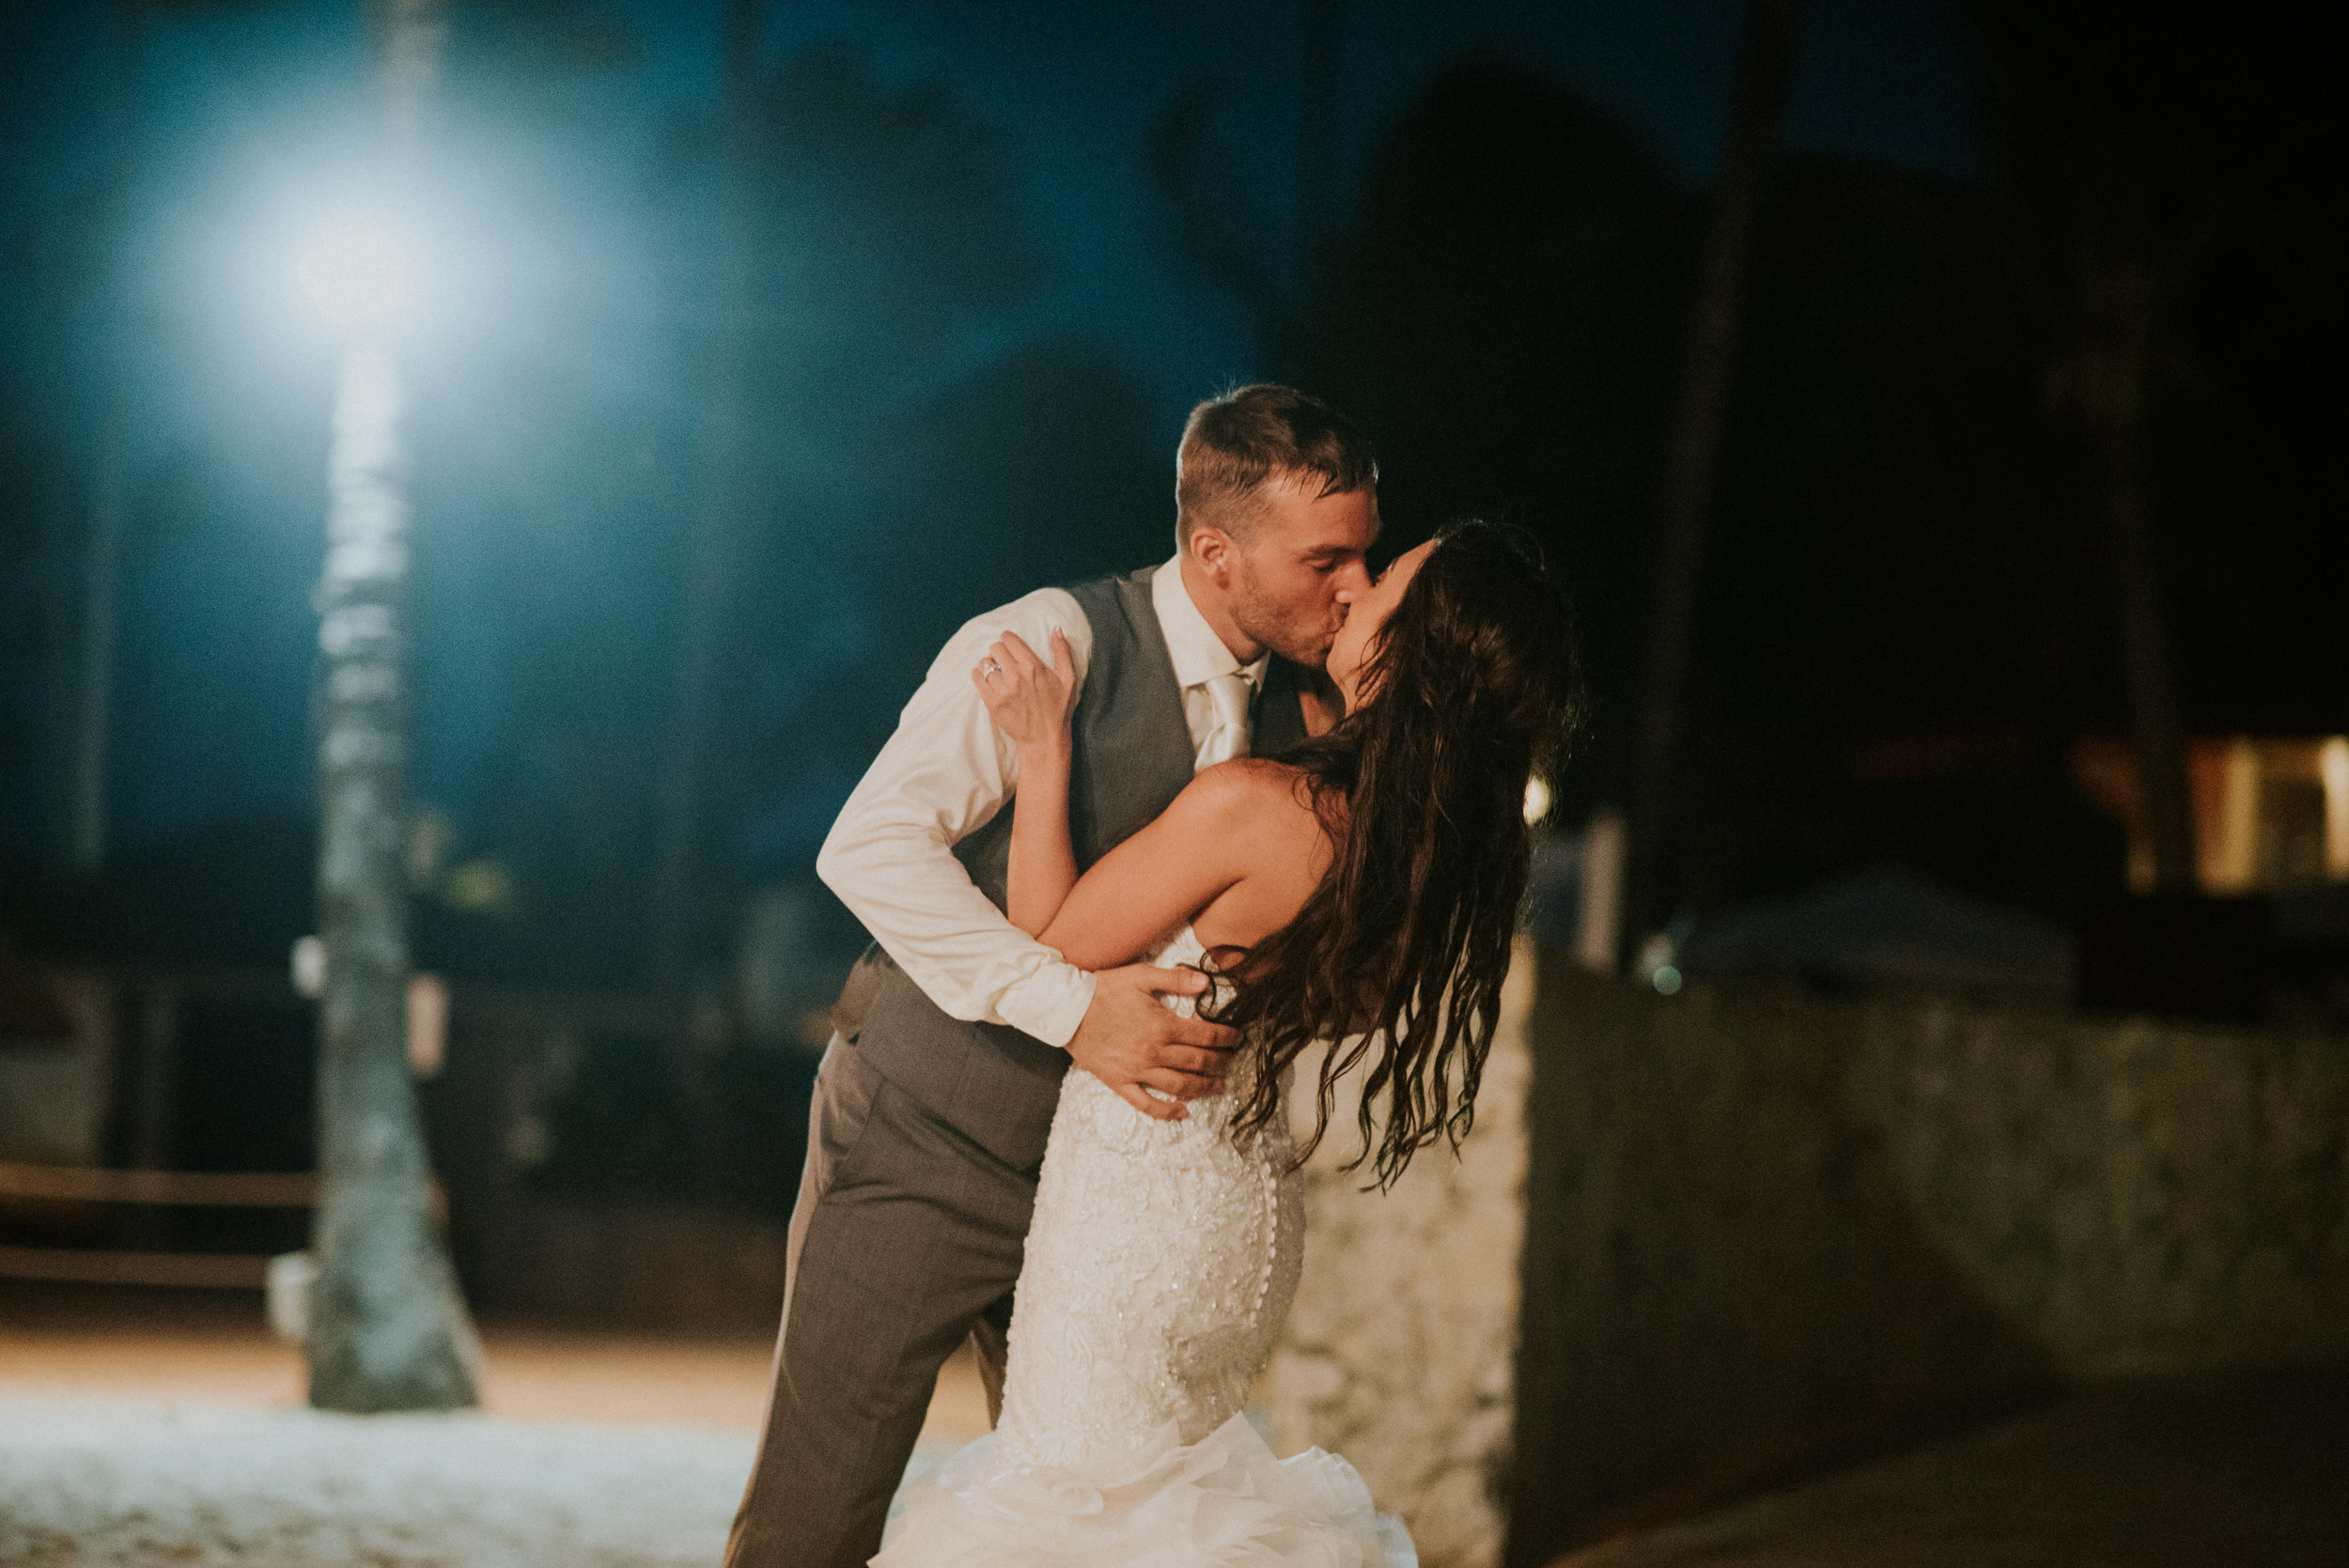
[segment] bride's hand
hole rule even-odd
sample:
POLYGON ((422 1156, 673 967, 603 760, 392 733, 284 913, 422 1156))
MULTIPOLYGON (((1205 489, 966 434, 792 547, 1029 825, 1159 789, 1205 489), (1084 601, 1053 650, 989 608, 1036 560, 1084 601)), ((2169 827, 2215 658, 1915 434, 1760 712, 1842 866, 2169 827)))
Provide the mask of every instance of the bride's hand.
POLYGON ((1078 693, 1073 660, 1061 629, 1053 628, 1050 636, 1050 663, 1046 665, 1017 633, 1004 632, 972 671, 972 681, 998 727, 1023 749, 1046 748, 1065 742, 1078 693))

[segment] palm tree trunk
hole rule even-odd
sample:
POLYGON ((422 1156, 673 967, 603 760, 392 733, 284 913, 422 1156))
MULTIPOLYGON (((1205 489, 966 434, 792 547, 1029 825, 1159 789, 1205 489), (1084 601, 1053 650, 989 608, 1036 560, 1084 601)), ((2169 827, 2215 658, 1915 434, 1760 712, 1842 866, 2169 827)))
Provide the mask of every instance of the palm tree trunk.
POLYGON ((1661 919, 1669 897, 1672 765, 1694 634, 1694 610, 1728 395, 1732 387, 1748 262, 1793 68, 1801 15, 1801 0, 1754 0, 1740 66, 1734 116, 1691 313, 1681 399, 1669 450, 1661 501, 1663 556, 1634 788, 1631 885, 1624 936, 1634 942, 1661 919))
MULTIPOLYGON (((406 588, 410 519, 402 378, 387 343, 356 341, 344 353, 334 408, 327 556, 316 598, 321 614, 319 922, 328 957, 319 1043, 320 1188, 314 1244, 319 1262, 306 1344, 312 1405, 349 1412, 448 1408, 476 1405, 477 1344, 431 1207, 428 1157, 406 1053, 406 1005, 410 961, 402 863, 407 815, 406 588)), ((384 95, 396 164, 410 164, 443 30, 436 0, 388 0, 381 8, 384 95)))
POLYGON ((452 1407, 475 1404, 474 1338, 430 1209, 428 1159, 406 1054, 406 993, 411 969, 401 863, 406 822, 405 585, 409 523, 398 370, 388 352, 363 344, 347 351, 336 399, 327 564, 319 590, 323 663, 319 916, 328 959, 320 1013, 319 1107, 321 1181, 315 1241, 321 1269, 313 1295, 308 1350, 312 1405, 358 1411, 452 1407))
POLYGON ((2113 588, 2115 614, 2136 772, 2158 892, 2188 893, 2197 885, 2195 830, 2189 778, 2154 525, 2147 431, 2159 320, 2169 284, 2152 265, 2083 242, 2076 258, 2076 278, 2088 340, 2080 347, 2077 378, 2113 588))

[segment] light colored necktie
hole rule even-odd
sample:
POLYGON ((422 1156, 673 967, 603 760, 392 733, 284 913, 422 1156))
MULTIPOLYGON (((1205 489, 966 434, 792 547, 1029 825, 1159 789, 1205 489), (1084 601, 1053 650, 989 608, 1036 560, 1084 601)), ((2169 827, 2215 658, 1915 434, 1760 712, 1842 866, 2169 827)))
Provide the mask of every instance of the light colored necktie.
POLYGON ((1238 671, 1217 675, 1205 683, 1212 716, 1211 726, 1196 755, 1195 770, 1247 753, 1250 737, 1249 710, 1252 689, 1238 671))

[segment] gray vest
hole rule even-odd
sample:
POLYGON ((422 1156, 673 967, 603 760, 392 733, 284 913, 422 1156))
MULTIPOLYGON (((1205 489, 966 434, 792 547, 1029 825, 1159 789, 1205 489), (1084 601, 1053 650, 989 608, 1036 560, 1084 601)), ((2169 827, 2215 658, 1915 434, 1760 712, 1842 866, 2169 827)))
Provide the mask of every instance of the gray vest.
MULTIPOLYGON (((1194 755, 1174 673, 1152 598, 1152 568, 1070 588, 1092 629, 1092 652, 1072 725, 1071 837, 1081 871, 1161 814, 1193 775, 1194 755)), ((1039 1167, 1068 1059, 1065 1051, 1004 1025, 958 1021, 942 1011, 875 945, 858 961, 834 1012, 835 1026, 866 1063, 902 1091, 1005 1163, 1026 1171, 1039 1167)), ((1275 658, 1256 705, 1252 752, 1271 755, 1305 736, 1297 671, 1275 658)), ((999 908, 1004 907, 1012 812, 1008 805, 954 848, 973 882, 999 908)))

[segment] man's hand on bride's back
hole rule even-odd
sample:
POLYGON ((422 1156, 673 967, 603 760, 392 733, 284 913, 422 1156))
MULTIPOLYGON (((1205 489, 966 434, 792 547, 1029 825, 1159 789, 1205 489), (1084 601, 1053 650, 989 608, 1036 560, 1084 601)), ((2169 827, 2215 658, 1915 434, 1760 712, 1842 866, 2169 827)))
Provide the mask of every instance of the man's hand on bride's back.
POLYGON ((1006 631, 995 641, 972 673, 973 683, 999 729, 1027 752, 1065 741, 1079 691, 1073 659, 1063 632, 1055 626, 1050 633, 1049 664, 1015 632, 1006 631))
POLYGON ((1160 995, 1197 995, 1206 988, 1206 978, 1196 970, 1137 964, 1096 972, 1095 998, 1066 1048, 1072 1060, 1144 1114, 1162 1120, 1183 1119, 1188 1112, 1179 1102, 1210 1094, 1221 1088, 1236 1038, 1230 1029, 1176 1014, 1161 1003, 1160 995), (1144 1091, 1144 1086, 1174 1098, 1162 1100, 1144 1091))

